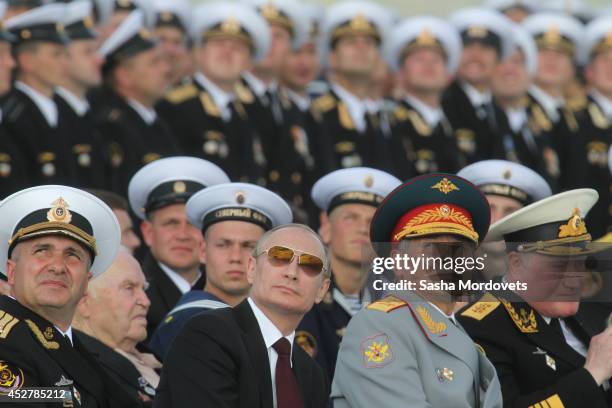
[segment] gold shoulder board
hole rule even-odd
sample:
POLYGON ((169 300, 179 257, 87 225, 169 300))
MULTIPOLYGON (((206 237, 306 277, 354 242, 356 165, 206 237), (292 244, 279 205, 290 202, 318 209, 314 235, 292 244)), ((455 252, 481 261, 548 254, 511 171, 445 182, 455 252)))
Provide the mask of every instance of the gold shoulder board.
POLYGON ((409 110, 408 113, 411 122, 414 128, 420 136, 431 136, 432 129, 417 112, 413 110, 409 110))
POLYGON ((393 296, 389 296, 382 299, 372 303, 367 306, 367 309, 372 310, 382 311, 388 313, 396 309, 407 305, 407 302, 397 297, 393 296))
POLYGON ((607 118, 600 109, 595 103, 590 103, 588 107, 588 111, 592 121, 594 125, 598 128, 603 129, 607 129, 610 125, 607 118))
POLYGON ((238 83, 235 87, 235 91, 236 95, 240 101, 241 102, 245 104, 250 104, 254 102, 255 101, 255 97, 250 89, 244 85, 240 83, 238 83))
POLYGON ((6 338, 15 325, 20 321, 13 316, 1 310, 0 311, 0 339, 6 338))
POLYGON ((170 91, 166 97, 167 100, 172 103, 175 104, 181 103, 188 99, 193 98, 197 96, 199 92, 198 88, 192 83, 181 85, 177 87, 170 91))
POLYGON ((469 317, 480 321, 496 309, 499 305, 500 301, 491 294, 487 292, 480 300, 476 302, 461 313, 461 316, 469 317))
POLYGON ((320 111, 321 112, 326 112, 332 109, 336 106, 336 102, 335 98, 331 95, 330 94, 326 94, 326 95, 321 96, 315 100, 312 104, 312 107, 316 110, 320 111))

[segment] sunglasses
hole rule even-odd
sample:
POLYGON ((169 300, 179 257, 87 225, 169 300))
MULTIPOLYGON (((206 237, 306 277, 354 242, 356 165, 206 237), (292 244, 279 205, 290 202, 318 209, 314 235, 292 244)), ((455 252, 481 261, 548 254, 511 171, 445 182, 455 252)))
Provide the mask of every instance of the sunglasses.
POLYGON ((318 276, 325 268, 322 259, 317 256, 311 254, 305 253, 296 254, 296 250, 282 246, 273 246, 258 255, 267 254, 268 260, 274 265, 278 266, 291 264, 296 255, 297 255, 297 263, 309 276, 318 276))

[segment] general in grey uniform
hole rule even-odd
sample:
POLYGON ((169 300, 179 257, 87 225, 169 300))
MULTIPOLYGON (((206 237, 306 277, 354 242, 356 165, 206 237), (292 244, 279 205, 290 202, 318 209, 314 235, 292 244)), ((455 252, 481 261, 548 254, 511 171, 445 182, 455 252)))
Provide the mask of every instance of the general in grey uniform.
MULTIPOLYGON (((502 407, 502 400, 499 381, 492 365, 451 314, 455 303, 427 302, 422 294, 410 291, 389 293, 387 297, 371 304, 351 320, 341 344, 332 387, 331 397, 338 408, 383 406, 387 408, 404 407, 502 407)), ((457 176, 444 174, 430 174, 409 180, 389 194, 379 207, 371 223, 371 242, 400 242, 407 239, 414 243, 438 244, 441 236, 448 241, 461 242, 475 246, 484 238, 489 224, 489 209, 485 198, 472 184, 457 176)), ((387 256, 382 247, 376 247, 379 256, 387 256)))

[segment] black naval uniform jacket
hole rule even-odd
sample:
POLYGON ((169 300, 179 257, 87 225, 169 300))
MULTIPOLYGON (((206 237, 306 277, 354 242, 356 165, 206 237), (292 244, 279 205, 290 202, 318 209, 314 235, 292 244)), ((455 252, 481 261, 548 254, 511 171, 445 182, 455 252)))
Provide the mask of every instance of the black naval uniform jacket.
POLYGON ((171 91, 163 101, 158 104, 158 112, 167 122, 177 137, 182 150, 185 154, 206 159, 218 165, 225 171, 232 181, 250 182, 265 186, 268 163, 262 139, 249 116, 244 104, 254 97, 243 86, 237 94, 237 98, 229 104, 231 119, 224 121, 220 107, 216 105, 211 95, 197 79, 191 79, 171 91))
POLYGON ((498 117, 501 111, 493 102, 482 108, 486 114, 482 120, 457 79, 448 87, 443 95, 442 104, 444 112, 454 131, 455 137, 462 161, 466 164, 470 164, 474 162, 487 159, 499 158, 503 155, 501 141, 498 131, 498 117))
POLYGON ((15 192, 27 187, 28 183, 26 169, 26 162, 25 157, 10 134, 8 134, 4 126, 0 123, 0 200, 15 192))
POLYGON ((62 96, 56 93, 53 97, 58 109, 59 125, 67 136, 68 147, 70 151, 69 156, 62 158, 70 164, 72 172, 70 186, 82 188, 88 188, 107 189, 111 187, 108 183, 109 169, 108 149, 103 144, 100 135, 95 128, 91 111, 89 110, 81 116, 72 107, 62 96))
POLYGON ((359 132, 356 128, 347 105, 331 88, 327 93, 313 101, 307 121, 307 131, 309 135, 317 135, 313 143, 314 155, 317 159, 317 166, 322 175, 337 169, 364 166, 379 169, 393 174, 397 173, 392 161, 391 150, 391 138, 382 131, 378 115, 372 114, 366 114, 366 121, 367 125, 364 132, 359 132))
MULTIPOLYGON (((185 408, 213 407, 218 408, 273 408, 272 382, 268 354, 261 331, 255 316, 247 300, 232 308, 223 308, 203 312, 190 319, 174 341, 164 361, 164 367, 154 406, 158 408, 176 407, 185 408)), ((329 392, 322 369, 294 342, 292 353, 292 365, 304 404, 304 408, 326 408, 329 392)))
MULTIPOLYGON (((182 293, 162 269, 149 252, 142 263, 142 268, 150 286, 145 290, 151 303, 147 316, 147 324, 148 338, 150 338, 159 324, 169 311, 172 310, 181 297, 182 293)), ((203 289, 205 282, 205 277, 203 273, 202 276, 192 287, 192 289, 203 289)))
POLYGON ((19 89, 13 89, 4 100, 2 104, 3 119, 2 125, 23 154, 29 185, 48 184, 57 184, 70 185, 72 173, 69 162, 65 158, 69 156, 68 137, 60 126, 52 127, 47 121, 45 117, 33 100, 19 89))
POLYGON ((527 120, 519 131, 514 131, 510 125, 508 117, 504 111, 498 118, 498 124, 504 150, 504 159, 522 164, 540 174, 549 184, 553 192, 560 192, 561 170, 558 154, 553 142, 551 123, 547 118, 542 108, 533 99, 525 98, 524 107, 527 120))
MULTIPOLYGON (((497 297, 487 293, 477 302, 464 308, 459 314, 459 321, 473 340, 482 347, 486 355, 495 367, 501 384, 504 407, 523 408, 533 405, 572 408, 588 408, 608 407, 603 387, 598 387, 590 373, 584 368, 585 358, 566 343, 564 335, 548 324, 535 310, 512 294, 506 293, 497 297), (514 299, 511 303, 504 299, 514 299)), ((576 337, 588 347, 591 337, 599 333, 600 326, 574 316, 564 320, 576 337)))
POLYGON ((560 191, 582 187, 585 185, 586 167, 585 156, 585 137, 573 112, 569 107, 558 108, 557 111, 559 117, 557 121, 550 117, 543 105, 530 92, 529 97, 529 104, 534 104, 539 106, 543 115, 541 119, 540 127, 545 131, 550 133, 551 137, 552 145, 556 152, 560 163, 561 173, 559 184, 560 191))
POLYGON ((586 185, 597 190, 599 194, 599 199, 593 208, 589 211, 586 221, 590 232, 594 239, 601 237, 607 232, 607 228, 612 226, 612 207, 611 198, 612 180, 608 160, 608 153, 612 140, 612 124, 595 99, 589 96, 586 105, 577 115, 580 127, 585 137, 586 163, 586 185))
POLYGON ((73 333, 95 359, 108 377, 116 379, 124 394, 129 396, 131 402, 129 406, 138 407, 151 407, 153 399, 155 395, 155 390, 153 386, 147 382, 130 360, 98 340, 78 330, 74 330, 73 333), (139 393, 146 396, 150 399, 144 402, 140 398, 139 393))
MULTIPOLYGON (((2 391, 5 395, 10 388, 35 387, 51 387, 68 384, 72 391, 72 402, 74 407, 103 408, 134 407, 118 388, 118 383, 103 373, 100 367, 78 338, 73 335, 73 345, 48 321, 20 304, 15 300, 6 296, 1 296, 0 302, 0 373, 2 380, 2 391)), ((45 407, 51 408, 65 406, 60 399, 58 403, 32 404, 14 404, 10 406, 45 407)))
POLYGON ((148 124, 135 109, 130 106, 124 99, 114 92, 107 89, 103 91, 104 95, 98 108, 95 119, 96 127, 102 137, 103 143, 109 147, 111 189, 121 195, 127 196, 127 187, 132 176, 143 166, 157 159, 176 155, 180 153, 173 135, 163 119, 158 115, 153 124, 148 124))
POLYGON ((446 118, 442 117, 439 123, 433 128, 428 124, 419 111, 404 99, 399 102, 393 113, 393 148, 394 162, 405 180, 411 175, 420 175, 435 172, 442 172, 455 173, 463 166, 451 125, 446 118))

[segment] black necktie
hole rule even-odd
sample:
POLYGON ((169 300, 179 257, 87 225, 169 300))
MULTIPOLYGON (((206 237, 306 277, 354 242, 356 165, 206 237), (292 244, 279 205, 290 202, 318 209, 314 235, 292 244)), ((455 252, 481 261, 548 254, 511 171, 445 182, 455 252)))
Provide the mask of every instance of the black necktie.
POLYGON ((276 390, 277 408, 303 408, 303 403, 300 394, 298 384, 290 364, 290 358, 291 344, 284 336, 272 345, 278 354, 278 358, 276 364, 275 382, 276 386, 276 390))
POLYGON ((550 328, 554 330, 557 333, 562 336, 563 339, 565 339, 565 337, 561 328, 560 322, 558 318, 551 318, 551 320, 549 324, 550 328))

